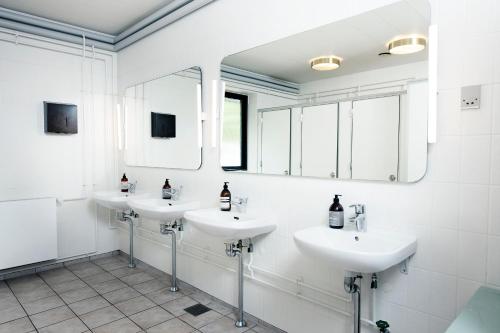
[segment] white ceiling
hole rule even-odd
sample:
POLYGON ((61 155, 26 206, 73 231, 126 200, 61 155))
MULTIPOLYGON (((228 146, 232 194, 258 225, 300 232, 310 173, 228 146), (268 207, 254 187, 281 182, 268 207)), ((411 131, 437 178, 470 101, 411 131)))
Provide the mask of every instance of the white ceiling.
POLYGON ((116 35, 132 25, 163 7, 172 2, 174 0, 0 0, 0 7, 4 7, 10 9, 77 26, 109 34, 116 35))
POLYGON ((430 20, 430 7, 427 0, 405 0, 344 20, 308 31, 233 55, 227 57, 223 60, 223 64, 288 81, 298 83, 302 83, 384 67, 395 66, 427 59, 427 50, 411 55, 405 55, 377 56, 381 52, 386 51, 385 43, 397 35, 404 34, 417 33, 426 35, 430 20), (344 58, 341 67, 335 71, 325 72, 318 72, 311 69, 309 65, 309 59, 319 56, 335 54, 344 58))

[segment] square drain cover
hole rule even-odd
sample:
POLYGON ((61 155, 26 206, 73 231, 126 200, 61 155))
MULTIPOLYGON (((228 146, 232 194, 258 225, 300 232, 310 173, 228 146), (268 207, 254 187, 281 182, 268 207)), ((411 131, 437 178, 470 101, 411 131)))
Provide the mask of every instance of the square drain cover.
POLYGON ((184 309, 187 312, 194 316, 198 316, 211 310, 211 309, 206 306, 199 303, 184 309))

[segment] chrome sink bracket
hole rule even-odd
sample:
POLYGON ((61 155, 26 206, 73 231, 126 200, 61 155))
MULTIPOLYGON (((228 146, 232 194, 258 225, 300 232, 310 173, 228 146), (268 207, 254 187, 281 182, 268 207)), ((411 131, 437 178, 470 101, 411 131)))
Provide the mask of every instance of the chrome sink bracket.
POLYGON ((235 327, 245 327, 248 325, 244 319, 243 298, 244 268, 243 248, 246 247, 249 253, 253 252, 253 244, 250 238, 245 240, 239 240, 236 242, 229 243, 225 243, 225 251, 227 256, 232 257, 238 256, 238 317, 235 323, 235 327))
POLYGON ((403 274, 408 275, 409 268, 409 264, 410 256, 403 261, 401 262, 400 267, 400 272, 403 274))
POLYGON ((176 245, 177 247, 176 238, 176 229, 179 233, 184 230, 182 220, 175 220, 171 223, 160 224, 160 233, 166 235, 171 235, 171 242, 172 240, 171 249, 171 260, 172 266, 171 283, 170 292, 177 292, 179 289, 177 284, 176 271, 176 245))
POLYGON ((123 222, 128 221, 129 223, 129 262, 128 267, 131 268, 135 268, 136 266, 134 258, 134 252, 133 254, 134 248, 134 219, 139 217, 139 215, 132 210, 128 210, 130 211, 120 213, 118 219, 123 222))

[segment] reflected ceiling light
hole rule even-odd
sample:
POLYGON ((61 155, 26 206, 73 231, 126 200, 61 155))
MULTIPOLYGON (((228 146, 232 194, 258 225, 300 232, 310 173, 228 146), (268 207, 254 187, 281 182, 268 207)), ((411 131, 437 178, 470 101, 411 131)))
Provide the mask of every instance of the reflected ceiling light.
POLYGON ((340 67, 340 63, 341 63, 343 59, 337 56, 333 55, 328 55, 330 56, 322 56, 314 58, 309 61, 311 68, 318 71, 325 71, 334 70, 340 67))
POLYGON ((388 50, 391 54, 402 55, 415 53, 424 50, 427 44, 427 39, 420 35, 407 35, 403 36, 399 36, 393 39, 387 43, 388 50))

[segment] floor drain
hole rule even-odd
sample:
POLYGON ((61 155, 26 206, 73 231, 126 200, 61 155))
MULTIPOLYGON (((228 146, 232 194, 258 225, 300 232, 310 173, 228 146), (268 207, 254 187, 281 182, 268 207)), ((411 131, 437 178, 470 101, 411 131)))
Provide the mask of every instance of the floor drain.
POLYGON ((211 310, 211 309, 206 306, 202 304, 199 303, 184 309, 186 312, 194 316, 198 316, 211 310))

